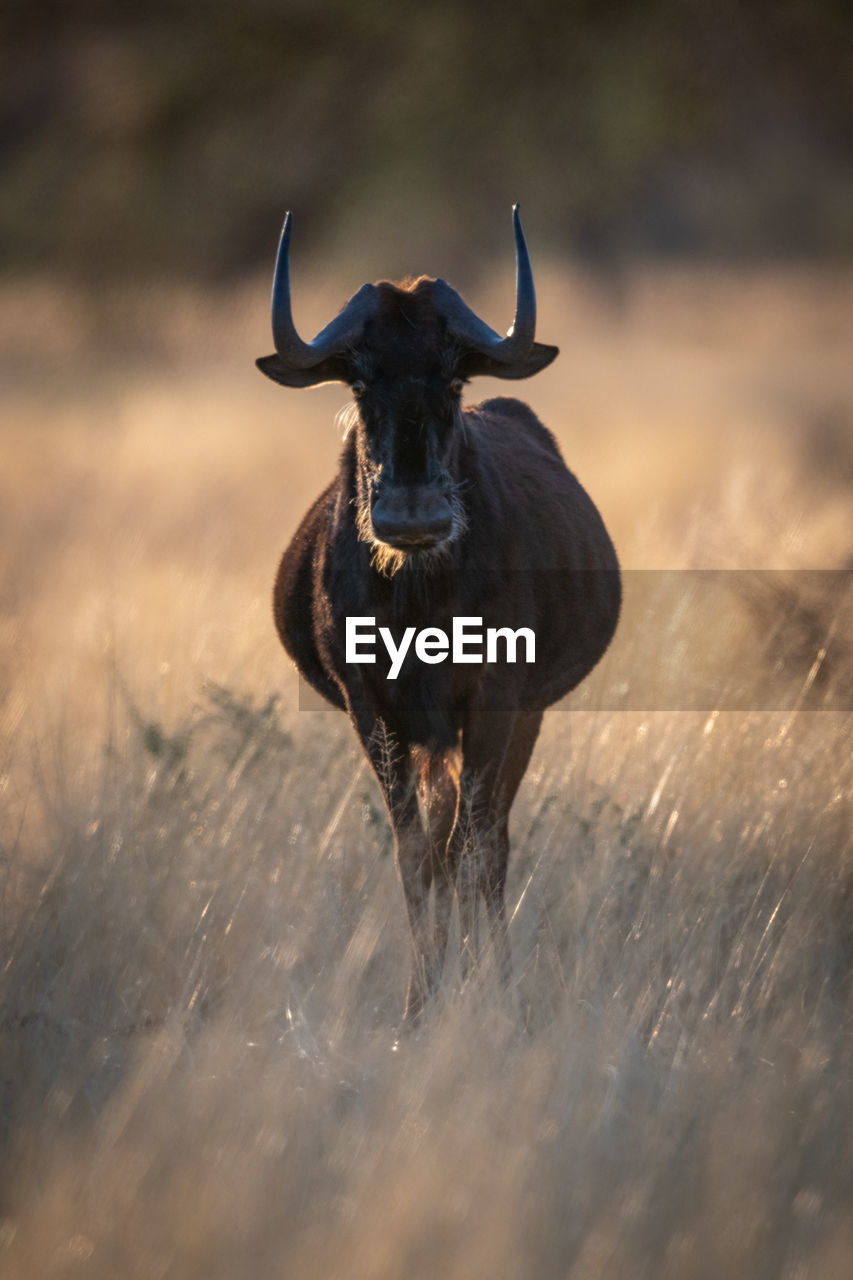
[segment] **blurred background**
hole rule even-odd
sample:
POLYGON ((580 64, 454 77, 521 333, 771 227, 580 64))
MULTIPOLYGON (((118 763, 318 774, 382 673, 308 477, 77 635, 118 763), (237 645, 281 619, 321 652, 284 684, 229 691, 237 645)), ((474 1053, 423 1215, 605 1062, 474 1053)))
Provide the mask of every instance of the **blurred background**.
POLYGON ((217 282, 267 263, 284 208, 297 210, 300 250, 361 257, 373 273, 428 269, 439 258, 463 273, 506 249, 503 211, 516 199, 535 215, 540 247, 610 266, 619 256, 846 259, 853 253, 853 46, 849 5, 843 0, 719 0, 650 0, 646 4, 541 0, 496 6, 483 0, 364 1, 248 0, 242 3, 154 0, 142 7, 109 0, 7 0, 0 18, 0 251, 3 269, 64 272, 83 282, 158 276, 217 282))
MULTIPOLYGON (((853 1275, 853 1175, 843 1116, 853 1114, 853 653, 829 574, 853 566, 853 27, 849 0, 651 0, 647 3, 234 0, 6 0, 0 9, 0 1209, 0 1275, 14 1277, 448 1276, 828 1278, 853 1275), (295 323, 311 336, 367 278, 445 275, 499 331, 514 310, 510 205, 520 200, 538 288, 539 336, 562 356, 519 392, 548 425, 602 513, 627 570, 732 569, 735 586, 698 635, 713 710, 611 710, 589 693, 548 717, 513 813, 509 894, 517 997, 529 1012, 527 1036, 485 976, 460 994, 454 972, 425 1033, 394 1043, 407 938, 384 811, 344 716, 298 711, 296 679, 273 630, 270 597, 277 560, 304 510, 336 467, 346 387, 288 392, 258 375, 253 359, 270 351, 269 286, 283 212, 292 207, 295 323), (759 680, 770 670, 785 698, 762 702, 759 680)), ((612 649, 629 690, 685 665, 679 607, 655 597, 624 617, 612 649)), ((508 390, 482 378, 468 400, 508 390)))

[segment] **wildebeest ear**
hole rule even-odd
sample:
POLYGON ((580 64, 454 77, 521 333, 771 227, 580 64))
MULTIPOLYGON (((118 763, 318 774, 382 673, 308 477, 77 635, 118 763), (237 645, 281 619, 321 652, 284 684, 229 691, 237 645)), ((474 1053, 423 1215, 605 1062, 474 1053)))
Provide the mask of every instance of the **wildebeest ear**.
POLYGON ((303 388, 336 381, 347 382, 351 380, 352 374, 345 359, 336 355, 320 361, 316 366, 304 369, 295 369, 285 364, 277 353, 267 356, 258 358, 255 362, 258 369, 268 377, 280 384, 288 387, 303 388))
POLYGON ((459 362, 458 369, 460 376, 468 378, 474 376, 490 376, 506 379, 522 379, 534 375, 549 365, 559 353, 559 348, 536 342, 526 357, 507 362, 496 359, 486 353, 474 351, 465 354, 459 362))

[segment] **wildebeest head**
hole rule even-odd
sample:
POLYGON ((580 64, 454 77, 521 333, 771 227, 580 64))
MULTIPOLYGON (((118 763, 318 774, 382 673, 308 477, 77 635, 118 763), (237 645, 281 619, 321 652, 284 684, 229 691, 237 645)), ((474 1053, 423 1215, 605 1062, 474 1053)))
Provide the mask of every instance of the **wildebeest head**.
POLYGON ((513 210, 517 271, 515 320, 504 339, 480 319, 445 281, 425 277, 398 285, 385 282, 364 285, 312 342, 306 343, 298 336, 291 315, 289 271, 290 213, 286 217, 279 246, 272 296, 272 323, 276 353, 256 361, 262 372, 285 386, 306 387, 333 380, 350 384, 357 405, 358 523, 360 537, 389 551, 379 559, 396 568, 408 558, 448 546, 465 527, 455 460, 461 434, 461 391, 466 380, 479 374, 511 379, 527 378, 550 364, 558 349, 535 342, 536 306, 532 272, 517 206, 513 210))

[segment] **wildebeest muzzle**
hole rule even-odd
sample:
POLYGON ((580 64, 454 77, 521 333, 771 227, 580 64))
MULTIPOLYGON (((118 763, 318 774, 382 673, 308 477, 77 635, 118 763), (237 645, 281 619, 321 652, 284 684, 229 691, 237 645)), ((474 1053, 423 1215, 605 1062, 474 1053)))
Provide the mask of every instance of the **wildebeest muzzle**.
POLYGON ((376 539, 398 550, 410 552, 436 547, 450 535, 453 527, 453 509, 450 501, 440 488, 432 484, 384 484, 375 496, 371 510, 371 520, 376 539))

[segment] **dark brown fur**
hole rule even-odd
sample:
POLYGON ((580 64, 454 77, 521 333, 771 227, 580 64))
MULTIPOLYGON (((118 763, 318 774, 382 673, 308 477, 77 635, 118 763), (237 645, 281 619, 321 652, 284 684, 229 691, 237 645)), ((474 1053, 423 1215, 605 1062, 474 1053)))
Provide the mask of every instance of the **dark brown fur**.
POLYGON ((516 307, 513 325, 504 339, 483 322, 444 281, 422 277, 399 284, 364 285, 310 344, 303 341, 293 325, 289 277, 290 213, 283 224, 273 285, 272 324, 276 353, 256 361, 263 373, 285 386, 304 387, 331 380, 347 382, 355 395, 353 422, 336 476, 310 508, 282 559, 273 604, 280 638, 306 680, 328 701, 347 712, 377 775, 390 816, 412 937, 413 959, 405 1016, 415 1019, 441 979, 454 899, 458 899, 463 973, 479 958, 478 908, 483 899, 499 974, 508 983, 512 971, 505 908, 509 811, 532 753, 544 709, 575 687, 600 659, 614 632, 621 602, 616 556, 599 514, 581 486, 566 468, 552 436, 523 402, 502 397, 462 411, 463 382, 476 375, 523 379, 546 367, 559 352, 535 340, 536 303, 529 257, 517 206, 512 210, 516 253, 516 307), (378 647, 373 664, 346 663, 345 628, 349 617, 371 618, 399 643, 407 628, 436 628, 451 636, 454 618, 480 618, 483 629, 526 628, 535 633, 536 662, 426 663, 411 648, 395 679, 389 678, 390 658, 378 647))
POLYGON ((566 468, 552 436, 524 403, 503 397, 463 411, 450 383, 462 357, 429 303, 430 281, 420 280, 403 289, 380 285, 381 305, 349 359, 360 396, 357 424, 346 440, 338 473, 304 518, 282 560, 275 588, 275 617, 281 640, 305 679, 328 701, 347 712, 378 777, 390 816, 413 941, 413 964, 406 1009, 409 1019, 418 1015, 440 979, 455 896, 459 905, 464 972, 478 956, 477 901, 484 902, 500 975, 506 982, 512 973, 505 910, 509 811, 532 753, 544 709, 577 685, 601 657, 616 627, 620 600, 618 566, 610 540, 591 500, 566 468), (399 639, 406 626, 452 628, 453 615, 482 617, 484 628, 532 626, 537 638, 536 664, 424 665, 410 652, 397 680, 388 680, 383 648, 377 644, 375 665, 347 665, 343 657, 346 616, 373 616, 399 639), (430 432, 437 435, 436 453, 463 506, 462 529, 442 546, 428 551, 398 552, 370 538, 370 517, 378 466, 380 479, 408 466, 427 465, 421 445, 430 432))

